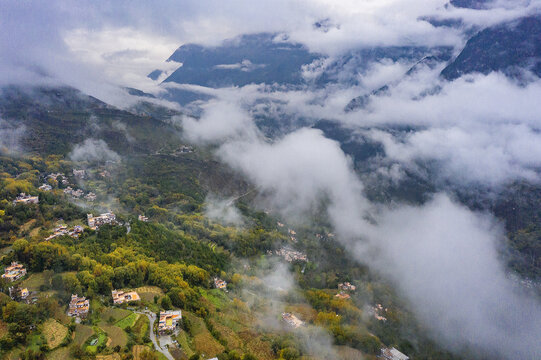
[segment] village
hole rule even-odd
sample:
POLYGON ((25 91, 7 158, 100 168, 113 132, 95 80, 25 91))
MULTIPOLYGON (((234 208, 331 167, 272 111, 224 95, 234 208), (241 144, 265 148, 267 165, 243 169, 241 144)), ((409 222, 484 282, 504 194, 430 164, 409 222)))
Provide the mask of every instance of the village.
MULTIPOLYGON (((288 247, 282 247, 282 248, 275 250, 274 253, 278 256, 282 257, 285 261, 290 262, 290 263, 296 261, 306 262, 308 261, 307 256, 306 254, 300 251, 295 250, 288 247)), ((270 255, 274 254, 270 249, 267 253, 270 255)))
MULTIPOLYGON (((97 315, 106 309, 116 309, 140 316, 148 317, 149 321, 150 341, 155 344, 153 348, 166 356, 181 348, 179 340, 183 335, 183 319, 185 315, 190 319, 194 315, 182 308, 168 307, 162 308, 160 300, 149 303, 148 295, 143 300, 138 289, 124 289, 110 289, 110 296, 102 295, 98 298, 90 292, 74 289, 64 296, 69 300, 64 300, 63 311, 76 325, 88 326, 96 321, 97 315)), ((59 218, 48 236, 43 231, 43 240, 54 244, 66 242, 61 237, 65 236, 79 241, 71 244, 79 244, 89 237, 97 236, 99 228, 105 225, 126 226, 129 234, 130 220, 133 226, 134 217, 141 222, 148 222, 149 218, 141 212, 134 215, 127 222, 122 216, 118 220, 116 212, 111 210, 103 212, 86 211, 86 223, 68 218, 67 222, 59 218), (60 237, 60 242, 53 241, 60 237)), ((34 306, 41 296, 50 296, 52 292, 46 287, 42 290, 26 285, 27 272, 23 263, 14 263, 6 267, 2 277, 13 284, 5 290, 12 300, 34 306)), ((277 226, 289 244, 267 251, 268 255, 279 257, 292 266, 302 268, 301 273, 308 267, 308 255, 299 248, 304 248, 306 232, 305 228, 300 229, 300 234, 291 226, 277 221, 277 226)), ((38 190, 45 192, 53 191, 54 196, 62 195, 70 199, 85 199, 90 202, 96 200, 96 195, 92 192, 86 193, 71 184, 69 179, 84 179, 88 174, 83 170, 73 170, 73 177, 67 177, 60 173, 50 174, 52 181, 42 184, 38 190), (64 186, 60 189, 54 185, 59 182, 64 186)), ((287 310, 276 314, 283 325, 283 329, 294 334, 302 329, 314 326, 314 320, 294 306, 289 306, 287 310)), ((230 299, 239 296, 237 282, 222 272, 220 277, 212 276, 206 286, 214 291, 230 299)), ((349 306, 355 303, 356 298, 351 299, 358 288, 349 281, 343 281, 334 289, 327 289, 329 296, 338 304, 349 304, 339 306, 349 306)), ((378 303, 373 306, 366 305, 364 311, 377 321, 386 322, 386 308, 378 303)), ((30 206, 40 204, 40 195, 21 194, 12 200, 13 204, 30 206)), ((409 358, 392 347, 381 349, 379 358, 390 360, 405 360, 409 358)), ((99 330, 86 346, 90 348, 100 346, 99 330)), ((332 233, 316 233, 315 238, 319 240, 329 239, 333 237, 332 233)), ((251 264, 244 264, 244 271, 250 271, 251 264)))

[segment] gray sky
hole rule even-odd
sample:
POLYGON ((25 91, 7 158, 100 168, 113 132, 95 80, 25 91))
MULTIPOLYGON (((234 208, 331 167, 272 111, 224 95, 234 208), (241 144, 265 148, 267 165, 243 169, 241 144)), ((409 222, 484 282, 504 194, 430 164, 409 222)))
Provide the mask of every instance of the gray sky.
POLYGON ((464 41, 458 32, 435 28, 418 18, 423 16, 458 17, 471 24, 489 24, 516 17, 539 5, 539 0, 533 0, 529 7, 520 6, 507 9, 500 7, 487 11, 475 11, 445 7, 446 0, 363 0, 345 0, 338 2, 330 0, 275 0, 271 1, 221 0, 198 1, 194 0, 149 2, 140 0, 107 2, 58 0, 39 2, 5 0, 0 3, 0 61, 4 70, 0 76, 1 83, 36 79, 35 72, 44 72, 53 78, 80 87, 94 95, 110 94, 109 85, 131 86, 149 90, 154 86, 145 76, 156 68, 168 68, 163 62, 177 47, 187 42, 214 44, 240 34, 268 31, 288 33, 292 40, 301 42, 312 50, 328 54, 335 54, 361 46, 416 44, 447 44, 459 46, 464 41), (331 26, 328 32, 316 31, 312 23, 328 18, 331 26))

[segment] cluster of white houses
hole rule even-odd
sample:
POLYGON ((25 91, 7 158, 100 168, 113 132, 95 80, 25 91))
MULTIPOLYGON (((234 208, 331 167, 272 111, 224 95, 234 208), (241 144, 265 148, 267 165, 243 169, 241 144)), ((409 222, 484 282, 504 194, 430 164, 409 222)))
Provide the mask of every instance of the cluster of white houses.
POLYGON ((52 179, 56 181, 60 178, 60 182, 64 185, 70 184, 67 178, 64 173, 52 173, 48 175, 47 174, 46 179, 52 179))
POLYGON ((296 234, 297 234, 295 230, 291 229, 288 229, 288 233, 290 237, 290 238, 293 242, 297 242, 296 234))
POLYGON ((13 282, 18 280, 25 276, 27 272, 25 268, 22 264, 20 264, 17 262, 12 262, 10 266, 9 266, 4 269, 4 273, 1 277, 6 280, 10 282, 13 282))
POLYGON ((49 241, 55 238, 60 236, 67 235, 73 238, 77 238, 82 234, 84 230, 82 226, 78 225, 77 225, 70 229, 65 225, 59 225, 54 229, 54 233, 44 240, 49 241))
POLYGON ((78 178, 84 178, 86 174, 85 170, 83 169, 79 170, 77 169, 73 169, 72 171, 74 176, 78 178))
POLYGON ((115 224, 116 222, 116 217, 114 213, 110 212, 106 213, 104 213, 97 216, 93 216, 93 214, 87 214, 87 217, 88 225, 92 230, 96 230, 101 226, 105 224, 115 224))
POLYGON ((22 204, 38 204, 39 202, 39 198, 38 196, 34 196, 28 195, 24 193, 20 193, 14 201, 13 199, 13 205, 22 204))
POLYGON ((338 285, 338 289, 344 291, 354 291, 356 290, 356 286, 351 284, 350 282, 345 282, 343 283, 339 283, 338 285))
POLYGON ((67 195, 71 195, 74 198, 79 198, 83 196, 84 194, 83 190, 79 189, 73 189, 70 185, 63 190, 63 193, 67 195))
POLYGON ((380 321, 387 321, 387 319, 385 316, 381 315, 389 309, 386 308, 382 308, 384 307, 380 304, 376 304, 376 306, 375 306, 370 309, 374 316, 374 318, 380 321))
POLYGON ((83 190, 79 189, 75 190, 69 186, 63 190, 64 194, 72 196, 74 198, 78 199, 84 196, 84 199, 91 202, 95 201, 97 197, 95 193, 91 192, 88 192, 85 196, 83 190))
POLYGON ((52 190, 52 186, 46 183, 42 184, 38 189, 44 191, 50 191, 52 190))
POLYGON ((275 254, 282 257, 288 262, 298 261, 302 261, 306 262, 307 260, 307 255, 299 251, 294 250, 290 248, 289 248, 284 247, 277 250, 275 250, 275 254))

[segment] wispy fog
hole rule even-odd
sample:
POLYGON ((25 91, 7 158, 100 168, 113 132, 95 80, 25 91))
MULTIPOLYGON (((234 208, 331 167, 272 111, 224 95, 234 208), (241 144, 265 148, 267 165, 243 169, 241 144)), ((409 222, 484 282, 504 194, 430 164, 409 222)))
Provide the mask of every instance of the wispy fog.
POLYGON ((15 155, 23 151, 21 141, 26 132, 26 127, 23 125, 14 125, 9 123, 1 118, 0 119, 0 153, 4 153, 8 154, 15 155))
POLYGON ((71 160, 76 161, 97 162, 104 163, 108 161, 118 162, 122 159, 117 153, 110 149, 106 142, 100 139, 95 139, 89 138, 82 143, 76 145, 70 153, 69 156, 71 160))
MULTIPOLYGON (((317 130, 300 129, 273 143, 261 140, 261 136, 243 137, 244 129, 239 129, 237 134, 221 145, 216 153, 223 160, 246 175, 265 192, 273 194, 274 207, 285 215, 305 213, 322 202, 327 204, 328 214, 343 244, 354 250, 358 260, 369 265, 395 283, 399 291, 409 300, 419 319, 432 330, 434 338, 453 349, 469 349, 511 358, 517 354, 525 358, 532 357, 541 350, 538 340, 541 329, 541 312, 538 300, 525 293, 507 277, 496 250, 504 236, 500 225, 488 214, 478 214, 452 201, 444 194, 436 195, 432 201, 418 207, 399 205, 390 207, 372 204, 362 196, 362 185, 353 171, 351 163, 337 143, 326 138, 317 130)), ((201 120, 191 125, 202 140, 209 121, 229 121, 228 113, 213 110, 208 118, 204 112, 201 120), (217 113, 224 113, 221 119, 216 118, 217 113)), ((215 133, 210 131, 210 139, 215 140, 215 133)))
POLYGON ((238 209, 234 205, 234 199, 221 199, 216 196, 208 195, 205 200, 205 205, 204 214, 210 219, 218 222, 226 226, 241 226, 245 223, 242 215, 238 209))

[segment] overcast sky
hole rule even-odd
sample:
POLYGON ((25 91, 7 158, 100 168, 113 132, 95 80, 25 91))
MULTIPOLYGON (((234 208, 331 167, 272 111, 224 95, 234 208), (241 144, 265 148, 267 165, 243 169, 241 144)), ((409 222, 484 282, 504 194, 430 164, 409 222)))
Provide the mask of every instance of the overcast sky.
MULTIPOLYGON (((156 68, 167 68, 163 61, 179 46, 188 42, 215 44, 240 34, 262 32, 284 32, 289 34, 292 40, 301 42, 312 50, 328 54, 336 54, 359 46, 416 44, 447 44, 459 46, 464 40, 458 32, 435 28, 419 18, 425 16, 461 18, 467 23, 485 25, 516 17, 539 5, 539 0, 528 1, 529 6, 500 7, 483 12, 444 6, 448 0, 343 0, 338 2, 330 0, 275 0, 271 1, 217 0, 199 1, 195 0, 146 2, 138 0, 109 2, 54 0, 43 2, 11 0, 0 1, 0 63, 4 70, 0 75, 0 83, 34 79, 33 73, 41 71, 56 79, 84 88, 88 92, 108 94, 107 84, 117 84, 148 89, 153 85, 145 76, 156 68), (314 29, 313 23, 327 19, 329 26, 327 33, 314 29)), ((525 3, 517 0, 502 3, 525 3)))

